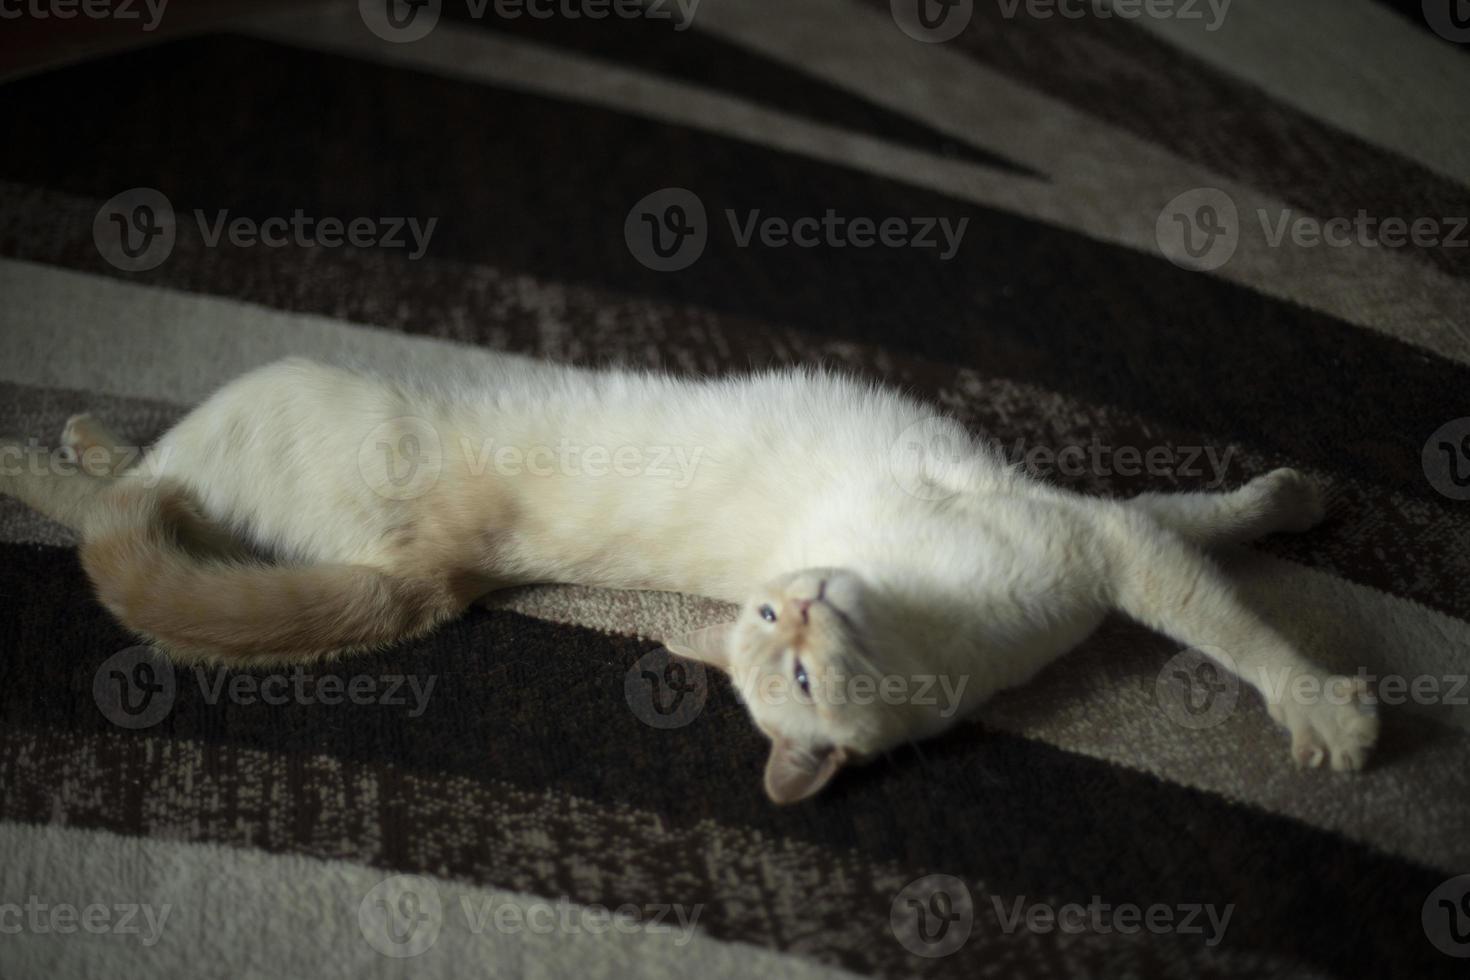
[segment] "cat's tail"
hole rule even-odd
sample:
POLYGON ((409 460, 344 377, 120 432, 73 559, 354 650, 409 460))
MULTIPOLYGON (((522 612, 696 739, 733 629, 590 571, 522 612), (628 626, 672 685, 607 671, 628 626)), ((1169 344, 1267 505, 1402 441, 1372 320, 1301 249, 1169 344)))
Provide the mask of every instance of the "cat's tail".
POLYGON ((176 659, 245 665, 297 661, 373 647, 420 634, 462 610, 475 596, 451 584, 391 575, 365 565, 271 565, 221 544, 225 536, 200 515, 184 492, 168 488, 118 488, 87 516, 80 558, 101 602, 128 628, 148 638, 176 659))

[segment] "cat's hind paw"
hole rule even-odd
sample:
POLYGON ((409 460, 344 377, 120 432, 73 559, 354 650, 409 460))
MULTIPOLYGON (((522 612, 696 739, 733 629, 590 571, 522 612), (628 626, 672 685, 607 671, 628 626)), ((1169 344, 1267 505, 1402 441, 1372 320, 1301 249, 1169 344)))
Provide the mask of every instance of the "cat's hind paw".
POLYGON ((83 464, 86 469, 94 475, 105 475, 112 472, 118 458, 119 439, 106 426, 89 412, 70 416, 62 430, 60 442, 62 451, 71 461, 83 464))
POLYGON ((1325 502, 1320 485, 1310 477, 1298 470, 1290 468, 1279 468, 1250 482, 1249 488, 1260 494, 1262 507, 1269 516, 1273 530, 1292 533, 1304 532, 1320 524, 1326 516, 1325 502))
POLYGON ((1291 756, 1299 767, 1316 768, 1325 764, 1335 771, 1355 771, 1363 769, 1380 732, 1377 704, 1363 679, 1339 676, 1317 678, 1317 683, 1294 685, 1277 700, 1268 704, 1270 716, 1291 733, 1291 756))
POLYGON ((60 438, 60 445, 74 459, 79 458, 90 448, 104 443, 98 436, 107 434, 91 413, 83 413, 70 416, 63 428, 60 438))

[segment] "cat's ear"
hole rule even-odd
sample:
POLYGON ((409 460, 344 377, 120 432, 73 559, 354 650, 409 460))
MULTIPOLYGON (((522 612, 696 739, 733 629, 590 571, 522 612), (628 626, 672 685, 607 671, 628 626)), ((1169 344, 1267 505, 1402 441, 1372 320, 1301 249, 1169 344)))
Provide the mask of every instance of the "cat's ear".
POLYGON ((847 760, 845 749, 829 746, 810 748, 800 746, 786 738, 778 738, 773 741, 765 772, 764 784, 768 797, 779 806, 801 801, 815 794, 825 786, 847 760))
POLYGON ((735 623, 725 623, 666 638, 663 645, 672 653, 729 672, 730 649, 735 623))

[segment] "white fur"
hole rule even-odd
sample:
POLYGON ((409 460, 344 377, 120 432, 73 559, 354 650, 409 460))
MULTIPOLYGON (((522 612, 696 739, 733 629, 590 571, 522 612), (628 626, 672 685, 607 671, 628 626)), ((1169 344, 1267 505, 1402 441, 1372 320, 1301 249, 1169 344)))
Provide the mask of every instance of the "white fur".
MULTIPOLYGON (((766 787, 783 802, 813 793, 840 764, 946 728, 1001 689, 1022 683, 1086 636, 1111 608, 1121 610, 1190 644, 1226 651, 1247 681, 1269 692, 1274 678, 1318 672, 1246 609, 1196 547, 1309 526, 1321 513, 1315 489, 1298 475, 1284 470, 1232 494, 1143 497, 1129 503, 1081 497, 1033 481, 920 403, 872 385, 817 371, 784 371, 723 380, 693 381, 615 370, 592 371, 507 357, 489 373, 461 381, 403 384, 294 359, 262 368, 226 386, 169 432, 121 481, 168 478, 188 488, 207 516, 226 523, 258 545, 298 562, 362 564, 391 572, 401 559, 393 536, 408 526, 460 511, 463 543, 504 584, 539 581, 696 593, 743 604, 740 620, 703 643, 671 637, 670 647, 732 671, 757 722, 775 743, 766 787), (962 679, 948 713, 908 703, 868 708, 762 697, 756 689, 763 676, 789 680, 801 658, 820 677, 855 666, 878 675, 962 679), (494 452, 568 446, 641 453, 641 473, 509 472, 494 452), (423 464, 439 471, 431 488, 406 500, 383 495, 379 457, 406 432, 418 438, 423 464), (830 580, 834 591, 800 633, 785 636, 801 603, 830 580), (915 429, 948 440, 943 459, 902 451, 915 429), (765 604, 781 606, 783 628, 772 633, 758 611, 765 604), (665 472, 647 472, 665 450, 665 472)), ((1283 704, 1277 695, 1272 712, 1292 730, 1298 760, 1357 769, 1376 734, 1376 720, 1361 704, 1283 704)))

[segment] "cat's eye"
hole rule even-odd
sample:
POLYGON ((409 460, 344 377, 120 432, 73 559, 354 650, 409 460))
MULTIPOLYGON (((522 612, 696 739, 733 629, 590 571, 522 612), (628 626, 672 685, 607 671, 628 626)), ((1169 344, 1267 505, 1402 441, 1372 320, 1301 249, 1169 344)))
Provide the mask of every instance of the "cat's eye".
POLYGON ((762 605, 758 611, 762 619, 769 623, 774 623, 778 619, 775 610, 769 605, 762 605))
POLYGON ((803 695, 810 698, 810 687, 809 678, 806 669, 800 660, 796 660, 794 667, 794 678, 803 695))

